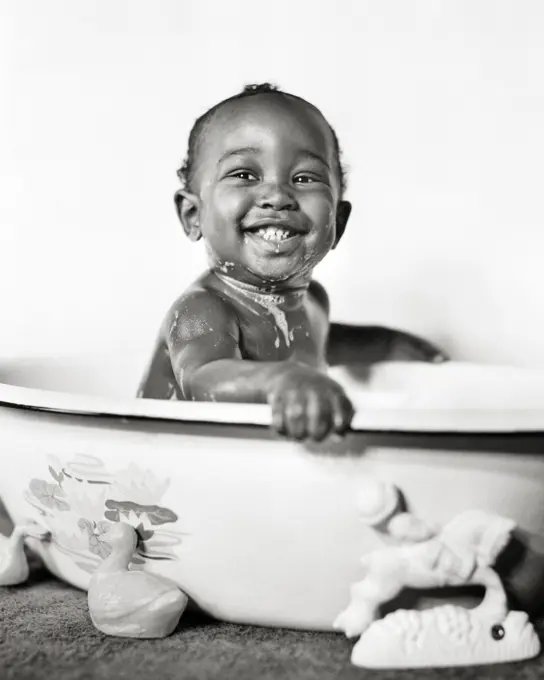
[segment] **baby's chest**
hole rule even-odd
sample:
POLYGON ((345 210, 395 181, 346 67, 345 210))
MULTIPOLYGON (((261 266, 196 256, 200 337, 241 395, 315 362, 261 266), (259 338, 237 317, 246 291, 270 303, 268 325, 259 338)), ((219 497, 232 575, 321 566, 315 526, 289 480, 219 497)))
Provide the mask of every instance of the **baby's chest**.
POLYGON ((298 310, 291 312, 284 312, 278 309, 272 310, 264 310, 260 313, 251 313, 243 314, 240 318, 240 348, 243 358, 261 361, 274 361, 295 358, 311 363, 321 363, 324 349, 324 343, 320 331, 315 322, 305 310, 298 310))

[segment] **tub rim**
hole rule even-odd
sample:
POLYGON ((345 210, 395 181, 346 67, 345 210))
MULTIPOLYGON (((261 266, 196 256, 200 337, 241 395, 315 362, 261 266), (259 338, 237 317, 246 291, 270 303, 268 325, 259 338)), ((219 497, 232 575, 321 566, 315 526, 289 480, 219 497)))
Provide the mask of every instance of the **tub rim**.
MULTIPOLYGON (((16 386, 0 382, 0 407, 69 415, 115 418, 123 420, 143 420, 249 426, 268 428, 272 422, 270 408, 267 404, 220 402, 173 401, 137 398, 106 397, 16 386)), ((544 434, 544 409, 452 408, 426 408, 405 406, 400 409, 386 393, 369 393, 355 402, 356 412, 350 429, 355 432, 375 433, 506 434, 525 433, 535 435, 544 434)))

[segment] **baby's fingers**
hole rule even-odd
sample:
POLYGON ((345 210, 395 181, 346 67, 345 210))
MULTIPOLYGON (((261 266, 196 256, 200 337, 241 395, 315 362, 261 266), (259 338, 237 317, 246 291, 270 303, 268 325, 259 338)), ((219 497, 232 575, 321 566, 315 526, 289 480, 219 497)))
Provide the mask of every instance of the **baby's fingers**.
POLYGON ((304 390, 296 388, 273 395, 269 401, 272 411, 272 428, 279 434, 298 441, 306 439, 321 441, 331 434, 335 433, 341 435, 345 433, 349 427, 354 414, 353 406, 344 393, 335 389, 325 389, 311 388, 304 390))
POLYGON ((272 421, 271 426, 279 435, 285 435, 286 433, 285 410, 283 398, 282 394, 277 394, 272 396, 272 397, 269 401, 272 413, 272 421))
POLYGON ((442 363, 448 361, 449 358, 446 353, 433 344, 420 338, 415 338, 415 347, 423 361, 435 363, 442 363))
POLYGON ((355 412, 352 403, 344 393, 336 393, 333 398, 333 430, 336 434, 343 435, 349 428, 355 412))
POLYGON ((332 432, 333 409, 326 399, 324 401, 318 392, 313 391, 308 394, 307 401, 307 433, 309 438, 315 441, 322 441, 332 432))
POLYGON ((399 334, 393 341, 390 352, 389 360, 406 361, 419 361, 437 363, 442 363, 448 360, 446 353, 432 343, 424 339, 414 335, 408 334, 399 334))
POLYGON ((291 438, 297 440, 302 440, 306 438, 308 433, 307 408, 307 396, 298 390, 291 390, 284 396, 284 413, 285 433, 291 438))

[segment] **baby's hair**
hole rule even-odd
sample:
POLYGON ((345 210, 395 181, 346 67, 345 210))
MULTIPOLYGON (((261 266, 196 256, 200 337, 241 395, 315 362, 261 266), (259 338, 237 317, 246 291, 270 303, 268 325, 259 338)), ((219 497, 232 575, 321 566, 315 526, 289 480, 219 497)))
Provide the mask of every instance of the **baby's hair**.
MULTIPOLYGON (((211 121, 215 113, 225 104, 259 94, 273 94, 281 97, 297 99, 305 103, 321 113, 316 107, 300 97, 283 91, 273 84, 267 82, 259 84, 247 84, 241 92, 222 101, 211 108, 196 120, 190 132, 187 153, 182 166, 178 169, 177 174, 184 187, 189 189, 193 178, 195 161, 205 128, 211 121)), ((346 172, 341 160, 342 154, 336 132, 325 119, 332 134, 336 161, 336 168, 340 183, 342 195, 346 188, 346 172)))

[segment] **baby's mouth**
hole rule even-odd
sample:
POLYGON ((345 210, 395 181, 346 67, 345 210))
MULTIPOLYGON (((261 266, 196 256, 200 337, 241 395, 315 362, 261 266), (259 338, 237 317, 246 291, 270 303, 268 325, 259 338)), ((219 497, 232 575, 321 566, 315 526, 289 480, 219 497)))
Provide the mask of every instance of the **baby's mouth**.
POLYGON ((284 227, 266 226, 251 231, 256 235, 260 237, 266 241, 278 242, 283 241, 293 236, 294 232, 289 229, 284 227))

